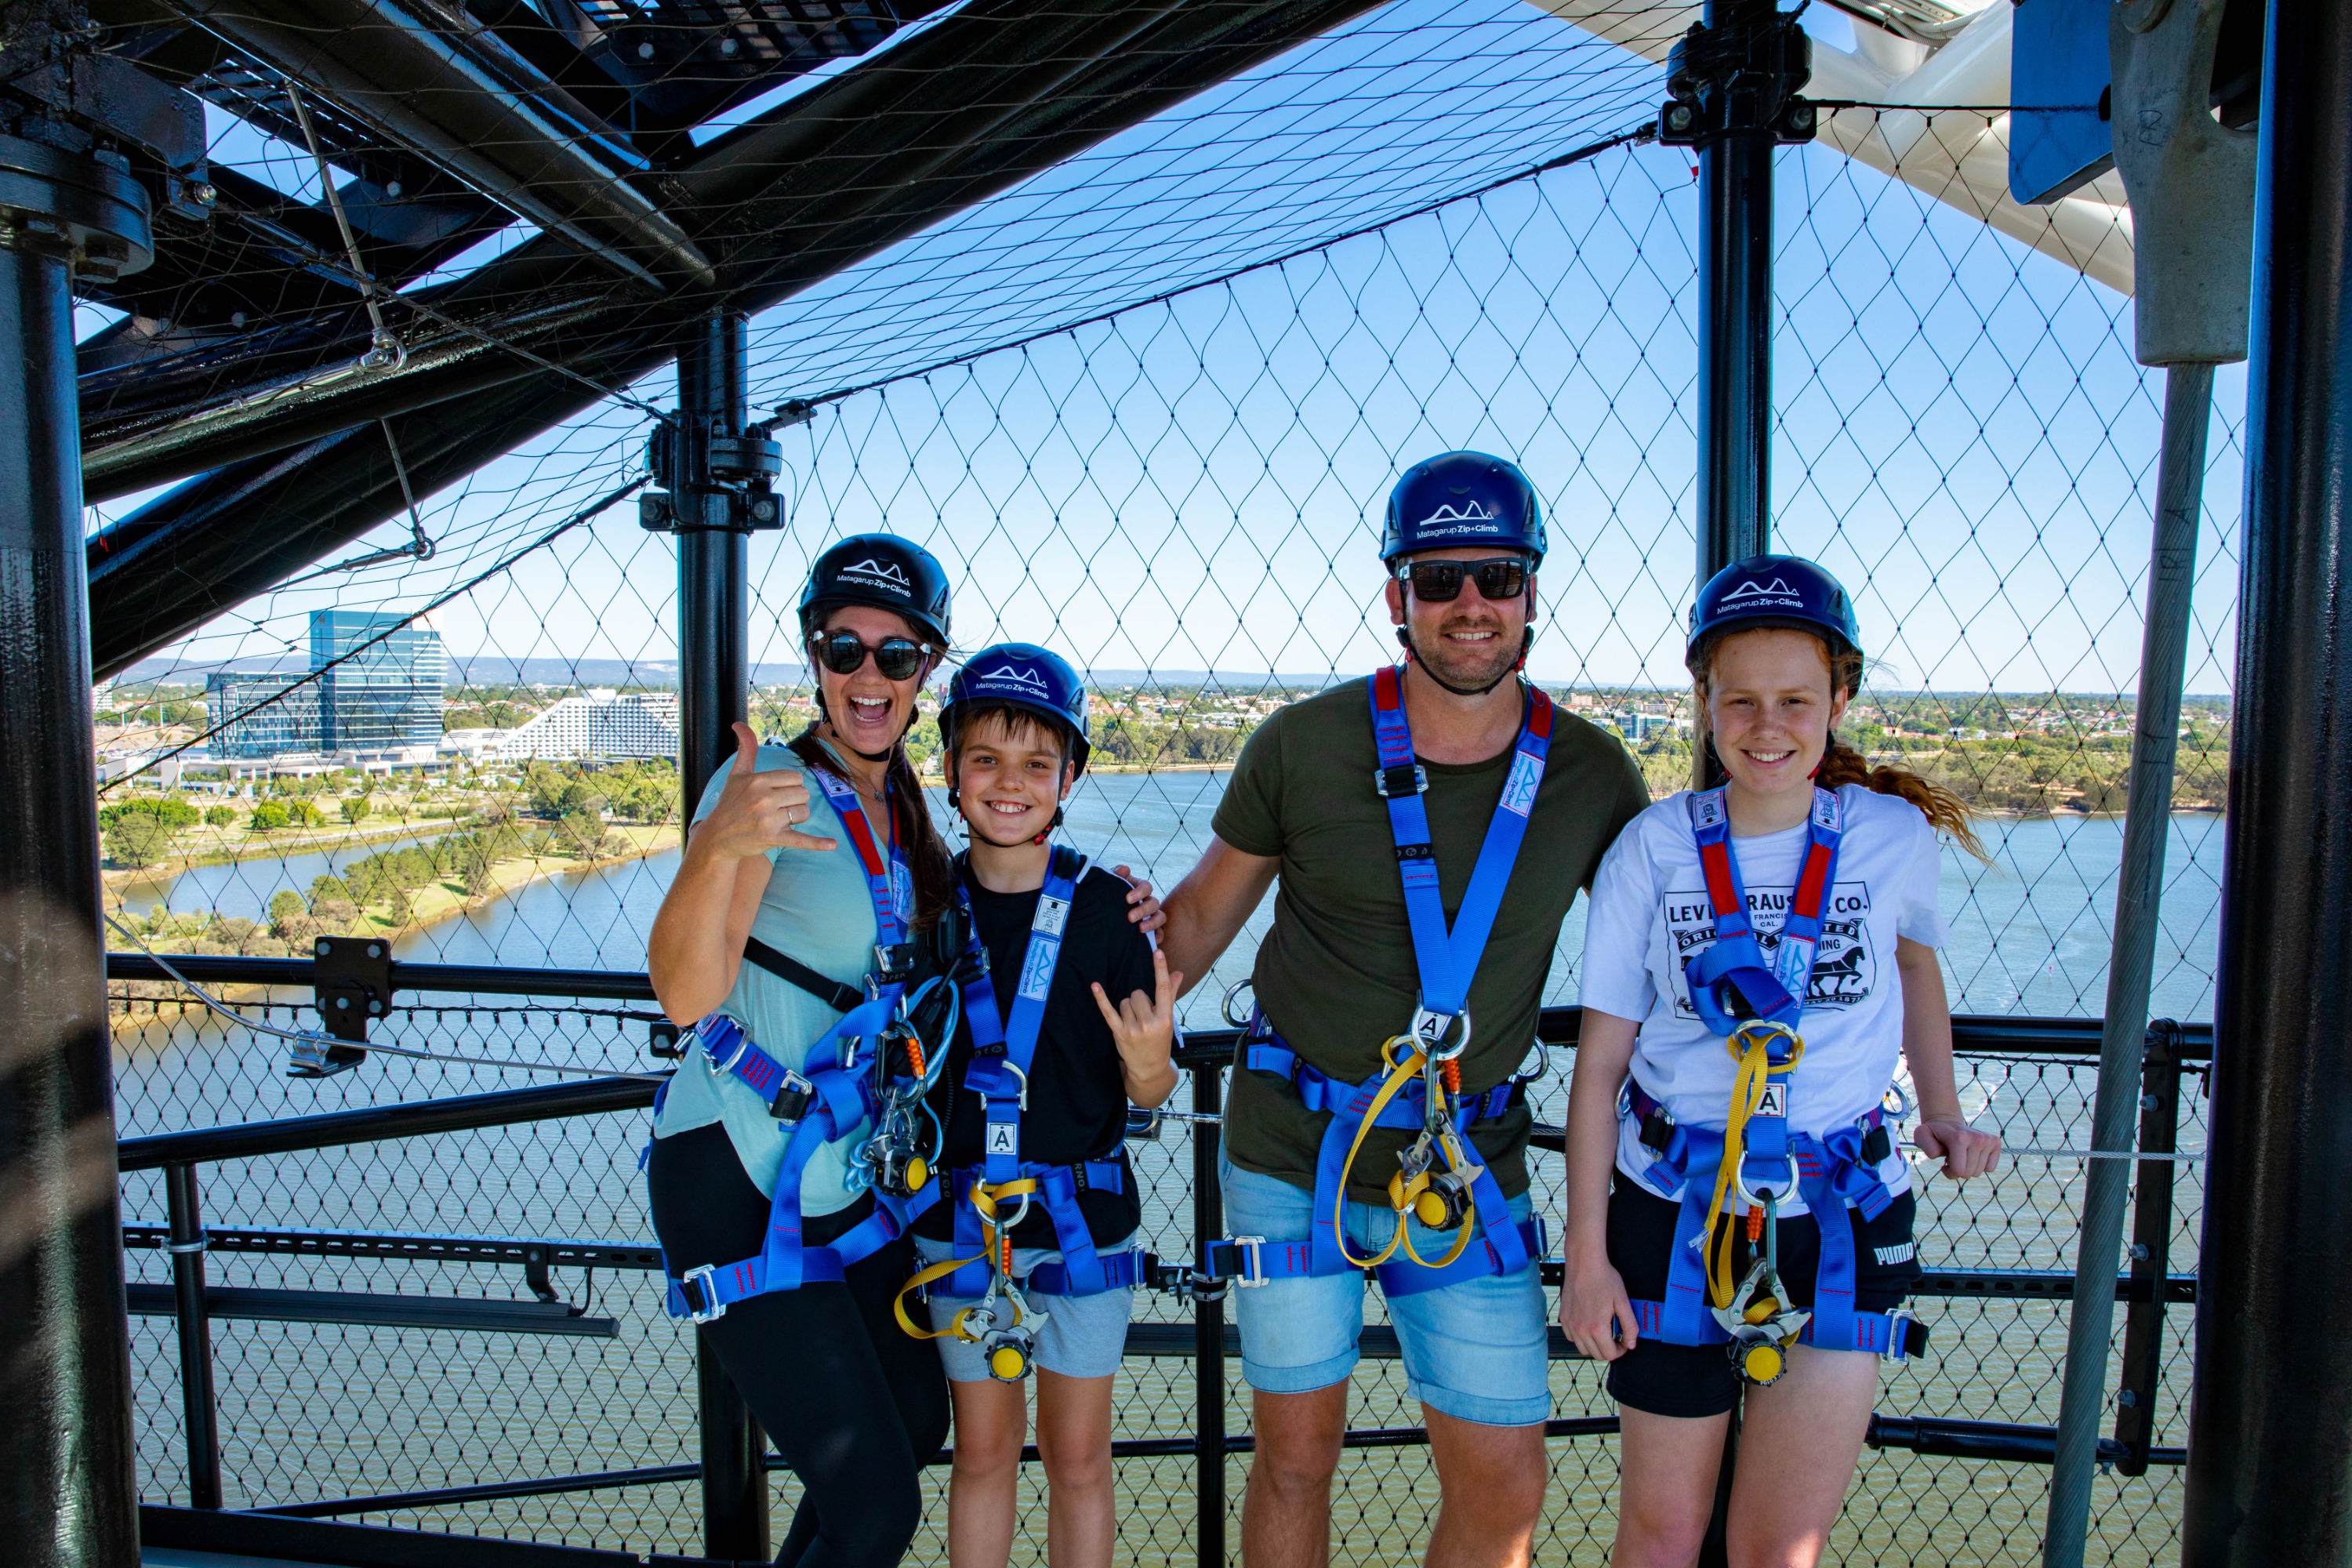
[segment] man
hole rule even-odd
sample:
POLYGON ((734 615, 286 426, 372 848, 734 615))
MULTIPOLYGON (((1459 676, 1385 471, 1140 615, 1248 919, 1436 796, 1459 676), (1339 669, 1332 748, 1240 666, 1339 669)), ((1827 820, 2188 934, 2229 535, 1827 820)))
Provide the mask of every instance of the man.
POLYGON ((1433 1568, 1527 1563, 1548 1473, 1541 1427, 1550 1412, 1545 1311, 1524 1156, 1532 1119, 1513 1074, 1528 1051, 1562 917, 1621 827, 1649 804, 1638 770, 1617 739, 1561 712, 1517 677, 1531 637, 1544 533, 1535 492, 1512 463, 1456 451, 1410 468, 1391 492, 1382 542, 1387 605, 1406 655, 1402 667, 1287 706, 1248 741, 1213 822, 1213 844, 1168 898, 1161 942, 1172 969, 1204 975, 1279 875, 1276 915, 1254 963, 1258 1016, 1238 1062, 1224 1118, 1223 1179, 1231 1243, 1210 1248, 1213 1268, 1234 1276, 1245 1375, 1254 1388, 1256 1447, 1244 1512, 1244 1560, 1253 1568, 1319 1568, 1328 1558, 1329 1485, 1340 1454, 1368 1264, 1376 1266, 1439 1470, 1442 1504, 1426 1556, 1433 1568))

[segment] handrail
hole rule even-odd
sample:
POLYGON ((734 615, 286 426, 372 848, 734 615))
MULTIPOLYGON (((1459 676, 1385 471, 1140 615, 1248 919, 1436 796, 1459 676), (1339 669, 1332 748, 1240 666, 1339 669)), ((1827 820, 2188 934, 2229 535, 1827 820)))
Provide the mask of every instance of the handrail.
POLYGON ((315 1115, 150 1135, 124 1140, 118 1147, 118 1167, 123 1173, 303 1151, 650 1107, 659 1085, 641 1077, 590 1079, 556 1085, 360 1108, 315 1115))
MULTIPOLYGON (((656 996, 645 972, 427 963, 394 961, 390 982, 394 992, 574 998, 651 1002, 656 996)), ((1952 1020, 1956 1048, 1964 1054, 2096 1057, 2103 1023, 2099 1017, 2041 1017, 2001 1015, 1955 1015, 1952 1020)), ((198 984, 310 986, 314 984, 314 962, 309 959, 170 954, 171 963, 198 984)), ((1240 1038, 1240 1030, 1188 1030, 1177 1063, 1180 1068, 1230 1054, 1240 1038)), ((1547 1046, 1573 1047, 1580 1032, 1581 1007, 1572 1005, 1543 1008, 1537 1035, 1547 1046)), ((154 960, 141 952, 108 952, 107 979, 166 983, 172 979, 154 960)), ((2179 1024, 2179 1056, 2184 1061, 2210 1060, 2214 1034, 2209 1022, 2179 1024)))
MULTIPOLYGON (((391 963, 392 987, 397 992, 571 997, 652 1002, 656 995, 645 972, 412 963, 395 960, 391 963)), ((312 959, 260 957, 229 954, 165 954, 172 966, 200 984, 252 984, 304 987, 314 985, 315 964, 312 959)), ((108 952, 107 979, 169 983, 172 978, 154 959, 140 952, 108 952)))

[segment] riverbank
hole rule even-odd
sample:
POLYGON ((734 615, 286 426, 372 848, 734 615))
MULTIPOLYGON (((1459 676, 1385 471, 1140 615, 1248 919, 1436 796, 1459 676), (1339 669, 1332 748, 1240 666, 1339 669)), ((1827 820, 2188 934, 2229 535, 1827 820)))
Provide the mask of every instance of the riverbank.
POLYGON ((135 868, 106 867, 101 869, 102 883, 109 889, 164 880, 197 867, 236 864, 313 853, 331 853, 356 847, 381 847, 438 837, 463 826, 459 819, 397 823, 376 829, 341 823, 331 827, 307 829, 288 828, 256 832, 248 828, 193 828, 189 832, 213 836, 213 842, 178 852, 153 865, 135 868))
MULTIPOLYGON (((520 855, 497 860, 485 868, 471 892, 454 879, 406 890, 404 911, 382 902, 363 908, 355 919, 320 928, 324 934, 385 937, 389 941, 409 936, 509 899, 541 882, 652 858, 678 847, 682 836, 675 824, 656 826, 614 826, 607 829, 605 852, 591 856, 520 855)), ((172 1016, 204 1008, 173 982, 122 982, 110 986, 110 1014, 118 1034, 155 1016, 172 1016)), ((244 922, 236 943, 197 933, 142 937, 150 949, 163 954, 308 956, 252 922, 244 922)), ((210 987, 226 1000, 251 1002, 268 999, 268 986, 248 984, 210 987)), ((122 938, 110 934, 110 947, 123 946, 122 938)))

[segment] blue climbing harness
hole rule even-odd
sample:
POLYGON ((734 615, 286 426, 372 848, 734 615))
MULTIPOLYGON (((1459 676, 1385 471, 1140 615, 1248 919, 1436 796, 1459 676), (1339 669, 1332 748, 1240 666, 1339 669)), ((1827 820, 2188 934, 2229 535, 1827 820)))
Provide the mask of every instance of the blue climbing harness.
POLYGON ((1470 1040, 1469 990, 1505 894, 1543 779, 1555 715, 1549 697, 1530 687, 1504 785, 1460 908, 1448 929, 1423 795, 1428 780, 1415 755, 1403 702, 1401 667, 1376 671, 1368 690, 1380 763, 1373 783, 1387 806, 1420 983, 1417 1006, 1407 1031, 1383 1047, 1384 1070, 1356 1085, 1336 1081, 1298 1057, 1258 1013, 1244 1041, 1241 1065, 1282 1074, 1310 1110, 1331 1113, 1318 1149, 1312 1227, 1304 1241, 1236 1237, 1203 1244, 1201 1274, 1247 1288, 1278 1278, 1334 1275, 1370 1268, 1391 1296, 1412 1294, 1490 1275, 1517 1273, 1545 1249, 1541 1220, 1517 1221, 1489 1168, 1472 1154, 1468 1129, 1523 1099, 1527 1079, 1515 1079, 1476 1096, 1460 1096, 1457 1060, 1470 1040), (1353 1155, 1372 1126, 1418 1131, 1389 1188, 1398 1222, 1388 1248, 1368 1258, 1352 1253, 1342 1227, 1345 1188, 1353 1155), (1443 1258, 1426 1260, 1412 1248, 1407 1222, 1417 1215, 1431 1230, 1456 1232, 1454 1248, 1443 1258))
POLYGON ((904 1201, 877 1190, 871 1214, 824 1247, 805 1244, 800 1199, 803 1173, 819 1148, 854 1133, 876 1111, 876 1069, 884 1038, 899 1020, 900 1004, 914 966, 915 949, 908 935, 913 903, 911 872, 894 834, 886 855, 871 830, 853 787, 823 769, 811 768, 853 841, 867 880, 877 926, 876 965, 866 981, 866 997, 812 1045, 800 1069, 790 1068, 755 1043, 734 1019, 715 1012, 696 1024, 693 1033, 715 1073, 730 1073, 766 1101, 774 1119, 791 1128, 774 1188, 765 1244, 759 1255, 727 1265, 704 1265, 676 1277, 664 1265, 669 1316, 704 1323, 721 1315, 730 1304, 751 1297, 843 1278, 843 1270, 899 1237, 910 1215, 904 1201))
POLYGON ((1748 1382, 1770 1383, 1783 1373, 1790 1343, 1873 1352, 1898 1361, 1925 1350, 1926 1330, 1905 1310, 1885 1313, 1855 1310, 1856 1251, 1847 1207, 1874 1220, 1893 1201, 1876 1167, 1892 1153, 1892 1136, 1879 1108, 1818 1138, 1789 1130, 1789 1097, 1804 1043, 1797 1032, 1832 888, 1842 832, 1841 805, 1832 791, 1814 790, 1807 847, 1776 952, 1768 960, 1754 929, 1730 835, 1724 789, 1692 795, 1689 814, 1713 917, 1714 944, 1685 961, 1685 977, 1694 1007, 1711 1032, 1725 1037, 1740 1068, 1728 1120, 1723 1127, 1681 1123, 1630 1077, 1619 1108, 1656 1157, 1643 1178, 1666 1198, 1681 1194, 1664 1301, 1633 1301, 1639 1332, 1678 1345, 1725 1344, 1748 1382), (1815 1217, 1821 1241, 1811 1313, 1795 1308, 1779 1278, 1776 1242, 1780 1205, 1794 1194, 1815 1217), (1751 1243, 1761 1239, 1765 1250, 1736 1288, 1730 1284, 1730 1258, 1742 1208, 1751 1243))

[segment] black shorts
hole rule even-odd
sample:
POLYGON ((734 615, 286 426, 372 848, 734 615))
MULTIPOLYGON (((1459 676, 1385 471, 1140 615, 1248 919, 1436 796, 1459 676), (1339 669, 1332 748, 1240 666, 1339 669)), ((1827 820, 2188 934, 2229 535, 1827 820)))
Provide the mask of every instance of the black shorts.
MULTIPOLYGON (((1644 1334, 1634 1348, 1610 1364, 1606 1386, 1618 1403, 1649 1414, 1686 1418, 1727 1415, 1738 1403, 1741 1382, 1724 1344, 1692 1346, 1667 1343, 1644 1334)), ((1619 1173, 1611 1194, 1607 1226, 1608 1256, 1633 1300, 1664 1300, 1681 1205, 1619 1173)), ((1856 1310, 1885 1312, 1900 1306, 1922 1274, 1912 1241, 1916 1201, 1906 1192, 1867 1224, 1856 1209, 1843 1211, 1853 1228, 1857 1257, 1856 1310)), ((1782 1220, 1779 1226, 1779 1265, 1783 1280, 1798 1306, 1811 1307, 1819 1259, 1819 1230, 1809 1213, 1782 1220)))

